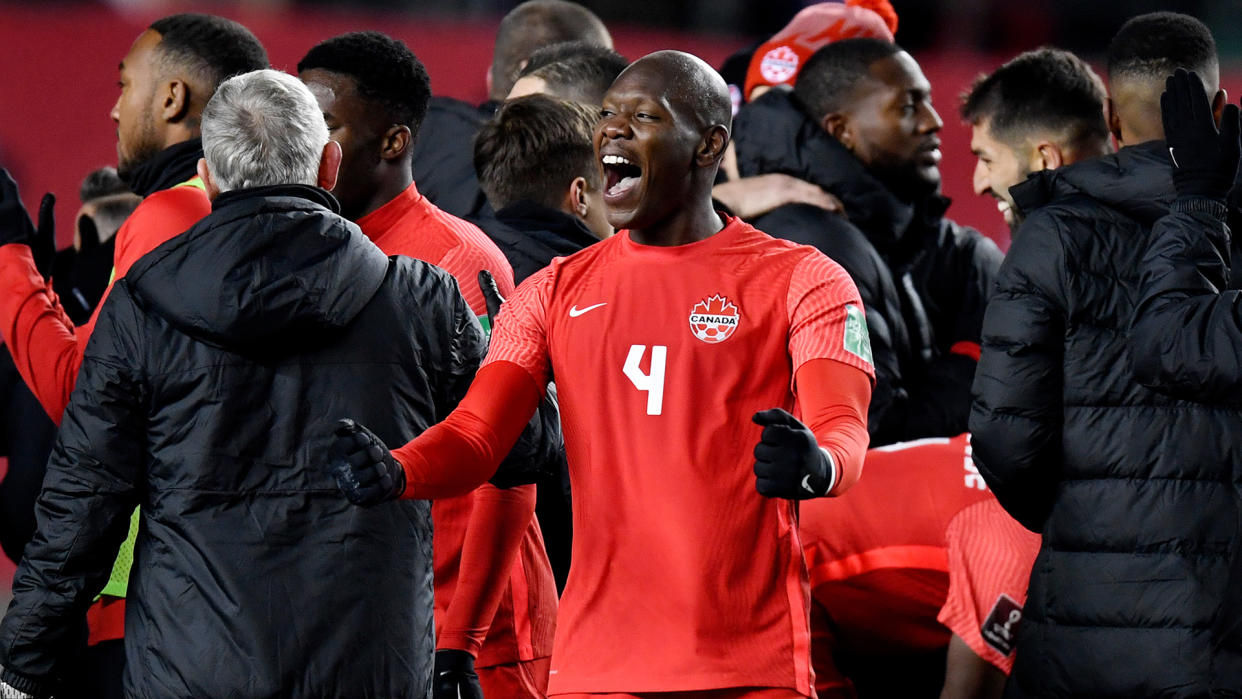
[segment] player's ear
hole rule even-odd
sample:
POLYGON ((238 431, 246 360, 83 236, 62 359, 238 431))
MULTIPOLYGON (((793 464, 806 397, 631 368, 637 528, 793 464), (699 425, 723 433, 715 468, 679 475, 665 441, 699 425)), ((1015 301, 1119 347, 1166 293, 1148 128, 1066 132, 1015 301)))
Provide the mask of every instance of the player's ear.
POLYGON ((727 127, 718 124, 712 126, 705 132, 697 150, 695 161, 697 166, 702 167, 714 166, 724 154, 729 142, 729 132, 727 127))
POLYGON ((317 184, 323 189, 329 191, 333 190, 337 182, 342 155, 342 149, 336 141, 328 141, 323 148, 317 176, 317 184))
POLYGON ((1105 100, 1105 118, 1110 132, 1118 144, 1122 144, 1121 124, 1121 120, 1114 103, 1110 97, 1105 100))
POLYGON ((406 154, 413 140, 411 131, 408 126, 396 124, 392 126, 386 131, 381 140, 380 158, 384 160, 393 160, 401 157, 406 154))
POLYGON ((568 213, 574 214, 583 219, 587 214, 589 205, 587 200, 588 186, 587 180, 580 176, 573 179, 566 193, 563 209, 568 213))
POLYGON ((220 191, 211 173, 205 158, 200 158, 197 162, 196 169, 199 176, 203 183, 205 192, 210 200, 213 200, 219 195, 220 191))
POLYGON ((1061 148, 1056 144, 1049 141, 1040 141, 1033 150, 1029 169, 1032 171, 1045 170, 1055 170, 1064 164, 1064 157, 1061 148))
POLYGON ((848 118, 844 114, 831 112, 824 115, 820 122, 821 128, 848 149, 853 151, 853 139, 848 118))

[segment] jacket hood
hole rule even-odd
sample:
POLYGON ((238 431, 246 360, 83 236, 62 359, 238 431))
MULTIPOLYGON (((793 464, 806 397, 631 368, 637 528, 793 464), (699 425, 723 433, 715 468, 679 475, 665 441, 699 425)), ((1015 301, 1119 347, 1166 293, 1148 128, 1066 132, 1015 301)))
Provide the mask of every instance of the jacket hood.
POLYGON ((1164 141, 1153 141, 1123 148, 1116 153, 1076 163, 1054 170, 1046 170, 1030 175, 1026 181, 1012 187, 1010 191, 1020 211, 1025 215, 1060 198, 1081 193, 1147 226, 1166 214, 1176 195, 1171 176, 1173 167, 1164 141))
MULTIPOLYGON (((842 200, 848 218, 864 232, 880 250, 886 250, 897 243, 908 229, 916 214, 915 207, 898 199, 841 144, 805 115, 788 90, 772 90, 743 106, 734 120, 734 144, 740 176, 744 177, 772 173, 787 174, 817 185, 842 200)), ((937 202, 938 215, 943 214, 945 206, 937 202)))
POLYGON ((350 222, 334 213, 339 207, 329 193, 314 187, 295 185, 238 190, 222 194, 214 201, 212 213, 186 232, 175 237, 140 260, 125 278, 136 300, 186 334, 212 344, 233 349, 281 354, 290 349, 302 350, 307 342, 333 334, 352 320, 372 298, 387 274, 388 258, 350 222))

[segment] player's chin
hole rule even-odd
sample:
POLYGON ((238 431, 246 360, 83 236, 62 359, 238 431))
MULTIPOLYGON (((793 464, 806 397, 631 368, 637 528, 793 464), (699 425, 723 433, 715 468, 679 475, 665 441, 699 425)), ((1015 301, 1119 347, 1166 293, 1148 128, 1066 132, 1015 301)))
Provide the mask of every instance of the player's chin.
POLYGON ((637 227, 641 228, 641 213, 636 207, 606 205, 606 219, 610 225, 617 231, 625 229, 631 229, 637 227))

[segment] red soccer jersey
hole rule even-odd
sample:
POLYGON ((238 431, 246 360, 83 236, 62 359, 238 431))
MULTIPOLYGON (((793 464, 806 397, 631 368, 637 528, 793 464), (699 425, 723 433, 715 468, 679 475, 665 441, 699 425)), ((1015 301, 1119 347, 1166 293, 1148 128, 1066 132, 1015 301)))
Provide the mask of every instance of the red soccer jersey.
POLYGON ((950 579, 946 602, 939 615, 938 620, 959 637, 980 657, 1007 674, 1011 671, 1014 658, 1014 642, 1021 615, 1031 570, 1041 544, 1041 536, 1026 529, 1006 513, 996 500, 989 499, 966 508, 952 521, 947 532, 949 552, 950 579))
POLYGON ((988 598, 989 608, 1003 590, 1020 608, 1039 539, 1035 534, 1033 548, 1003 527, 973 527, 967 532, 959 531, 959 518, 985 503, 1008 522, 1021 529, 997 504, 972 462, 967 434, 950 439, 926 439, 868 450, 862 480, 845 498, 804 502, 800 524, 810 572, 814 610, 816 688, 821 696, 854 696, 851 682, 836 668, 831 651, 841 649, 864 656, 929 652, 946 646, 952 633, 958 633, 977 651, 980 624, 950 624, 948 629, 937 620, 951 586, 956 585, 964 603, 976 593, 988 598), (988 584, 973 586, 954 582, 972 569, 989 571, 988 584), (1003 569, 1009 575, 990 575, 1003 569))
POLYGON ((571 477, 574 529, 572 564, 559 611, 549 693, 685 691, 732 687, 786 687, 810 696, 808 587, 793 501, 763 498, 756 491, 752 451, 761 433, 751 415, 768 407, 794 409, 793 376, 804 363, 817 359, 835 360, 872 374, 858 292, 842 268, 814 249, 771 238, 738 219, 729 219, 724 230, 706 240, 675 247, 639 246, 624 232, 552 264, 525 281, 501 314, 486 363, 511 362, 529 373, 537 386, 556 376, 571 477))
MULTIPOLYGON (((531 514, 520 527, 516 562, 503 585, 498 608, 491 620, 473 614, 487 601, 477 596, 467 600, 457 594, 464 549, 471 544, 484 546, 489 554, 496 548, 495 541, 505 534, 496 528, 511 526, 505 522, 506 508, 521 508, 523 504, 503 493, 487 497, 483 522, 475 515, 478 491, 466 495, 433 501, 435 609, 438 648, 457 648, 478 654, 478 668, 550 656, 557 604, 555 584, 536 519, 531 514), (466 604, 468 608, 449 619, 450 604, 466 604), (480 650, 478 628, 491 624, 480 650), (470 623, 458 623, 471 616, 470 623)), ((480 269, 491 272, 502 295, 511 295, 513 288, 512 268, 495 244, 477 227, 437 208, 411 185, 397 197, 358 221, 361 230, 387 254, 408 256, 437 265, 453 275, 475 314, 486 315, 486 306, 476 279, 480 269)), ((487 596, 487 591, 473 585, 472 594, 487 596)), ((533 493, 526 509, 533 511, 533 493)))

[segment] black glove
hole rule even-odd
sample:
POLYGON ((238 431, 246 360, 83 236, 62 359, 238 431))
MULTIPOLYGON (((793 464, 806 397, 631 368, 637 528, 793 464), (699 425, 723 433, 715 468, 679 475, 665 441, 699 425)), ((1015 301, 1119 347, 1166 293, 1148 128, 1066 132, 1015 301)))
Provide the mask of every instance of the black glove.
POLYGON ((435 655, 432 699, 483 699, 483 693, 474 666, 474 659, 468 652, 460 650, 436 650, 435 655))
POLYGON ((43 195, 39 211, 39 227, 36 229, 21 201, 17 184, 5 169, 0 168, 0 245, 12 243, 22 243, 30 247, 38 270, 45 278, 49 275, 55 254, 54 195, 50 193, 43 195))
POLYGON ((1166 82, 1166 89, 1160 98, 1166 145, 1175 166, 1172 177, 1178 195, 1224 199, 1234 185, 1242 146, 1239 142, 1239 108, 1235 105, 1226 105, 1218 131, 1204 86, 1197 74, 1179 68, 1166 82))
POLYGON ((487 329, 489 334, 494 327, 496 319, 505 300, 500 294, 498 287, 492 274, 486 270, 480 270, 477 276, 477 281, 484 298, 487 309, 489 326, 487 329))
POLYGON ((755 413, 752 420, 763 427, 760 442, 754 447, 756 484, 757 492, 766 497, 800 500, 824 496, 834 483, 835 471, 827 455, 819 446, 814 434, 794 416, 782 409, 776 408, 755 413))
POLYGON ((406 484, 404 471, 381 440, 365 427, 349 419, 340 419, 334 431, 334 439, 329 449, 328 470, 335 478, 340 489, 352 504, 364 506, 369 506, 397 498, 405 489, 406 484))

